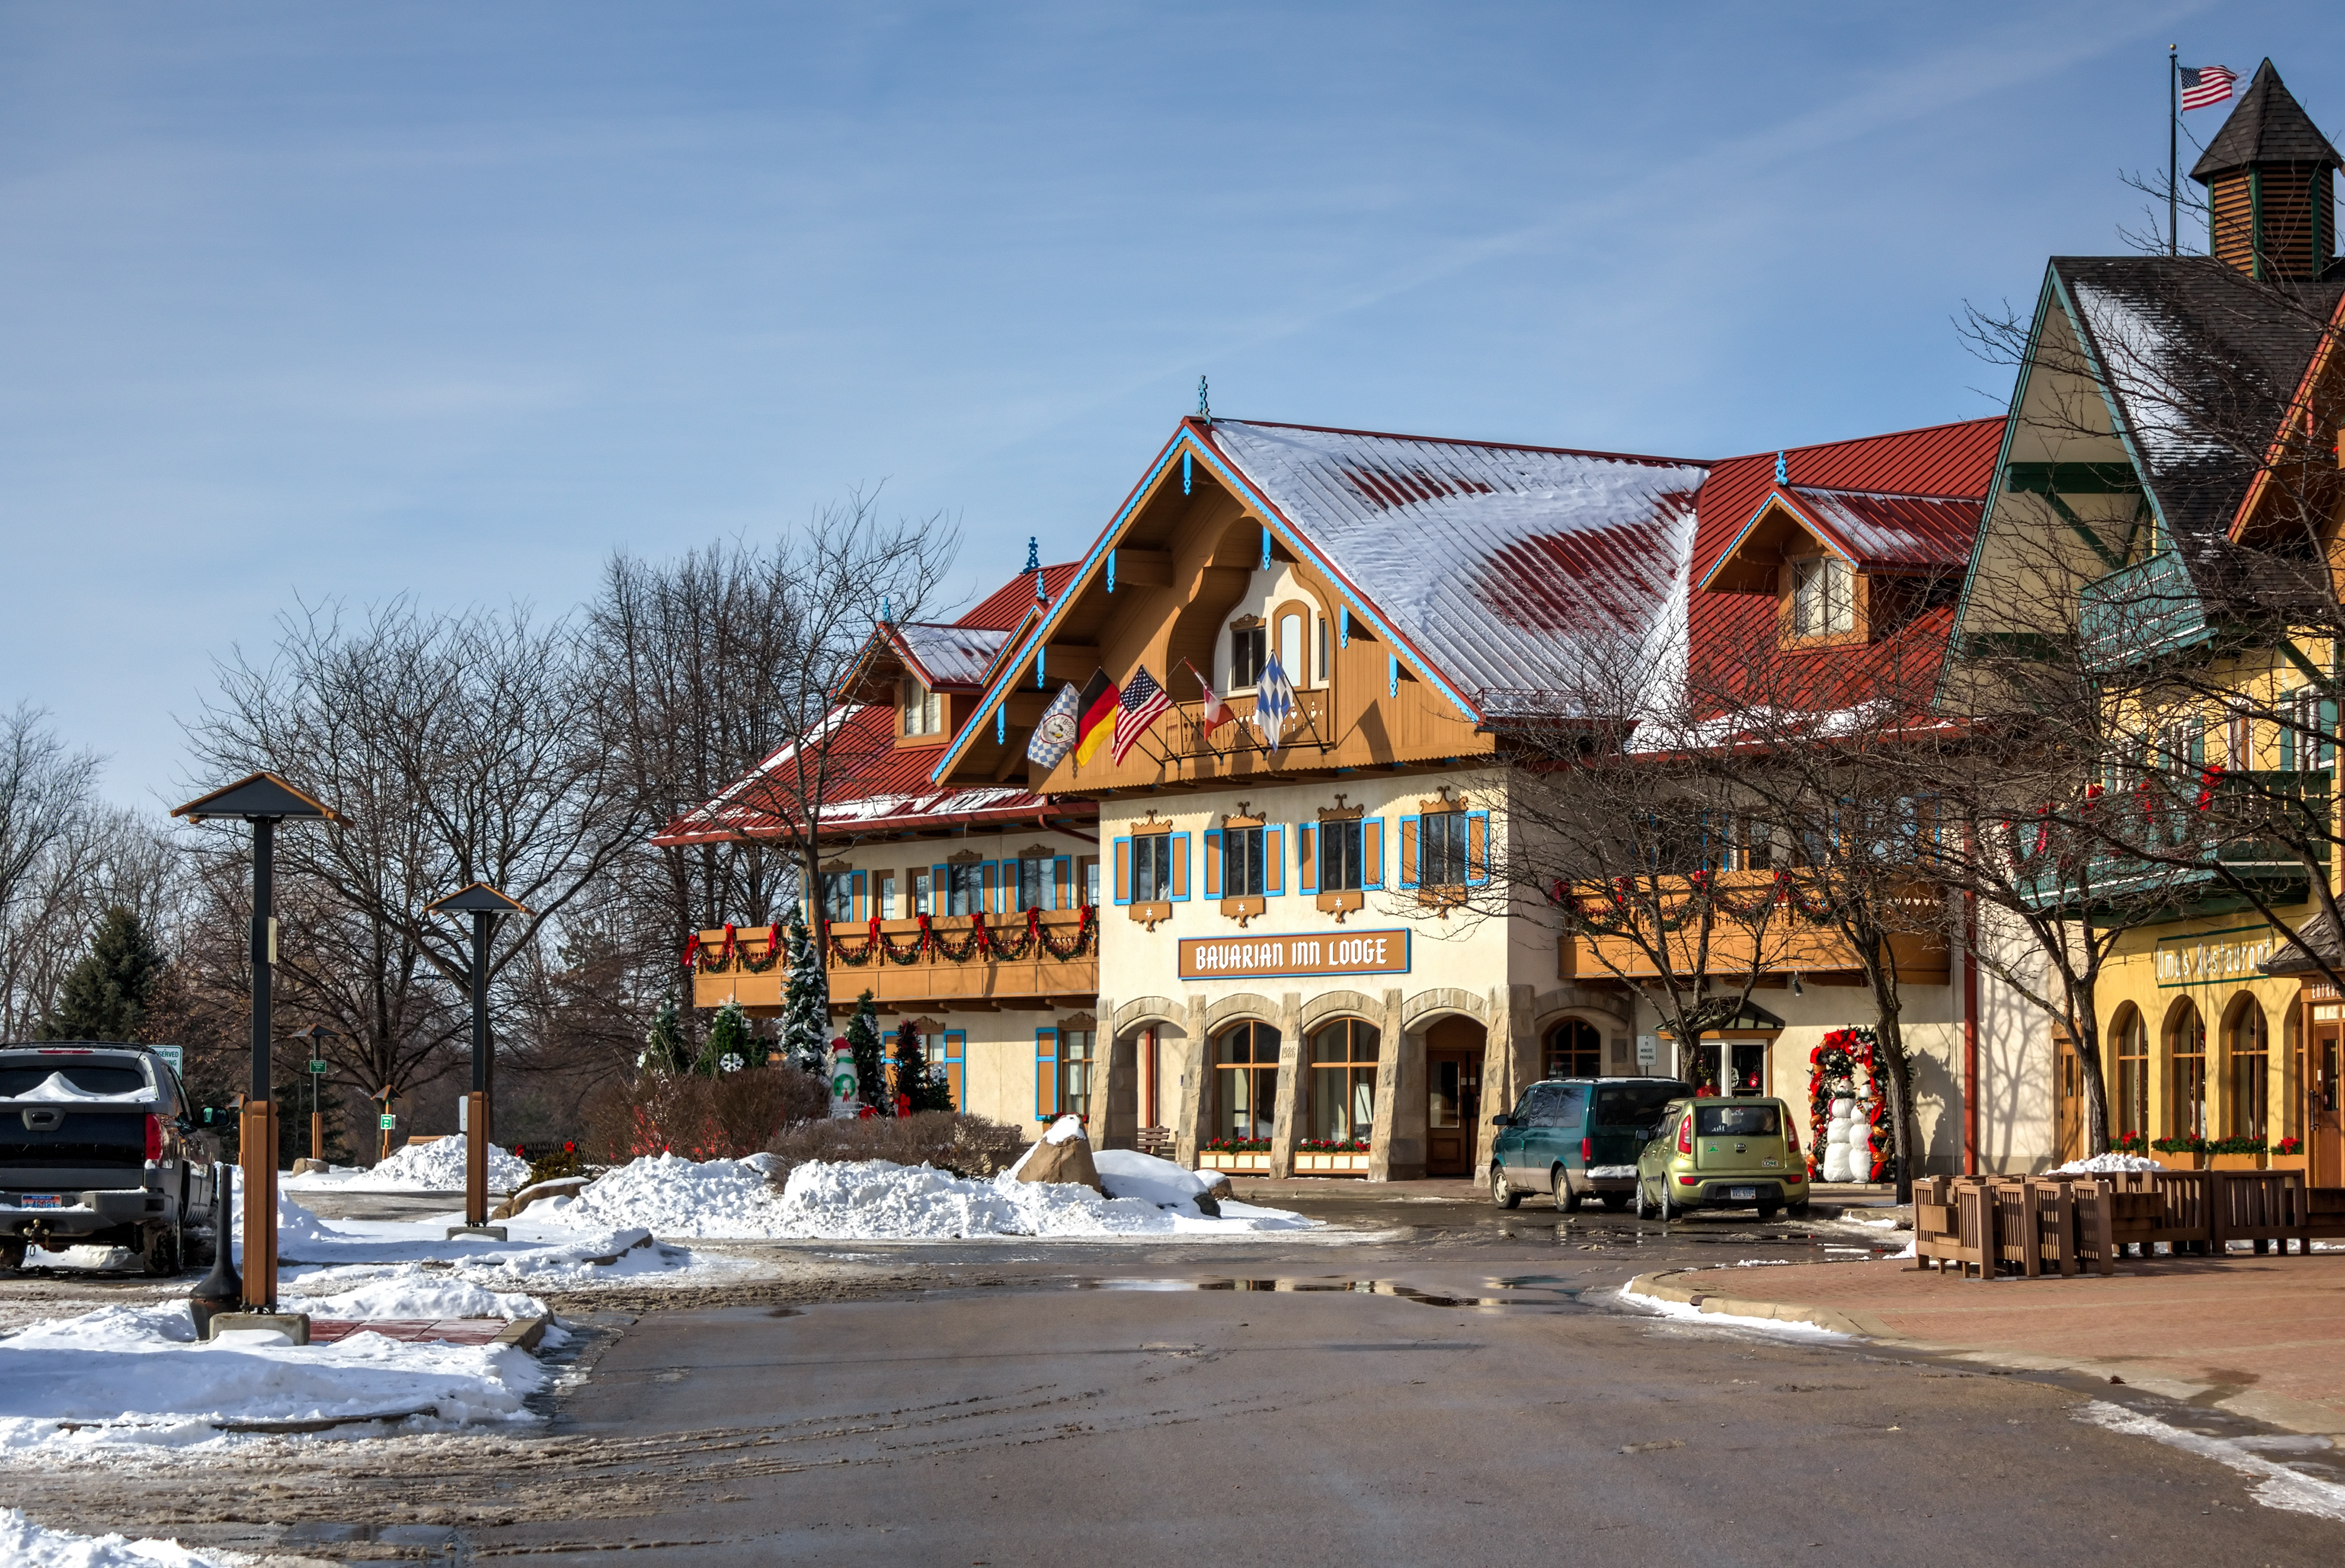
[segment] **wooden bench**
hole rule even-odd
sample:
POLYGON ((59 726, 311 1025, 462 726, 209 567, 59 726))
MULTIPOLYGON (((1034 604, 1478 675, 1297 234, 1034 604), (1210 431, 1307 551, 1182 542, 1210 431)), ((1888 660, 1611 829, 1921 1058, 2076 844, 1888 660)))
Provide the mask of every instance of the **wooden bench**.
POLYGON ((2310 1237, 2308 1230, 2307 1193, 2299 1172, 2289 1171, 2214 1172, 2210 1219, 2213 1250, 2220 1256, 2233 1240, 2252 1241, 2256 1254, 2266 1254, 2274 1240, 2279 1243, 2280 1255, 2286 1256, 2289 1239, 2298 1241, 2299 1255, 2310 1253, 2310 1237))
POLYGON ((2345 1239, 2345 1188, 2325 1188, 2309 1187, 2304 1189, 2303 1235, 2308 1249, 2311 1239, 2345 1239))
POLYGON ((1951 1262, 1964 1278, 1990 1279, 1996 1270, 1995 1214, 1986 1185, 1978 1179, 1930 1178, 1915 1187, 1915 1247, 1917 1270, 1934 1268, 1942 1274, 1951 1262))
POLYGON ((1993 1209, 1996 1261, 2024 1278, 2035 1278, 2050 1270, 2066 1276, 2077 1273, 2072 1189, 2069 1183, 2021 1178, 1994 1181, 1986 1188, 1993 1209))

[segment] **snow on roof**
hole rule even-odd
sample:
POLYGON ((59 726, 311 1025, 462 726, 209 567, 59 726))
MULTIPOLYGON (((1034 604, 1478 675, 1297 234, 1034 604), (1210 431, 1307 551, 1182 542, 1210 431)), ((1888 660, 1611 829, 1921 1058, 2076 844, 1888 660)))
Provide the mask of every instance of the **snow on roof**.
POLYGON ((1695 500, 1706 466, 1691 461, 1216 420, 1209 430, 1212 441, 1344 577, 1467 697, 1521 705, 1524 694, 1579 686, 1594 663, 1618 662, 1624 650, 1663 667, 1681 658, 1685 589, 1695 530, 1695 500))
POLYGON ((1832 537, 1830 541, 1863 569, 1908 567, 1957 567, 1964 564, 1980 520, 1981 502, 1975 500, 1879 494, 1799 486, 1789 489, 1807 516, 1832 537))
POLYGON ((1010 630, 929 622, 903 622, 888 628, 915 674, 929 688, 982 688, 987 672, 1011 635, 1010 630))

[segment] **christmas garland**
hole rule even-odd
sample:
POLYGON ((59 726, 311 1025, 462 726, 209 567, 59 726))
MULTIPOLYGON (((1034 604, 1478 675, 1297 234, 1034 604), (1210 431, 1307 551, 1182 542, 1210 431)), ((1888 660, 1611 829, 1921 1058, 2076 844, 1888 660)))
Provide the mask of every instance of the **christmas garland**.
MULTIPOLYGON (((1832 1099, 1845 1094, 1854 1098, 1857 1068, 1862 1067, 1869 1079, 1874 1077, 1876 1037, 1870 1028, 1857 1027, 1830 1032, 1811 1053, 1811 1091, 1812 1135, 1807 1154, 1810 1179, 1822 1179, 1822 1164, 1832 1099)), ((1867 1103, 1869 1182, 1886 1179, 1888 1125, 1885 1097, 1875 1095, 1867 1103)))
MULTIPOLYGON (((1659 934, 1671 935, 1696 924, 1714 911, 1749 923, 1768 916, 1776 908, 1786 908, 1812 924, 1827 924, 1837 916, 1839 905, 1802 890, 1786 871, 1775 871, 1766 890, 1751 899, 1738 899, 1718 888, 1710 871, 1700 870, 1686 875, 1687 894, 1665 905, 1655 899, 1659 934)), ((1637 916, 1629 897, 1637 883, 1633 877, 1621 876, 1601 885, 1600 897, 1575 894, 1565 881, 1557 878, 1548 895, 1548 903, 1563 909, 1568 926, 1603 936, 1627 936, 1637 928, 1637 916)))
POLYGON ((1023 929, 1008 936, 1002 927, 989 926, 982 913, 972 914, 970 930, 958 942, 938 931, 928 913, 916 914, 917 931, 903 944, 885 932, 878 917, 871 918, 859 943, 850 941, 826 926, 826 949, 834 963, 857 968, 872 963, 876 955, 900 966, 913 965, 931 954, 955 965, 977 961, 1019 962, 1041 952, 1063 962, 1095 952, 1098 934, 1096 908, 1087 905, 1079 907, 1076 931, 1062 939, 1043 926, 1039 909, 1027 909, 1023 929))
POLYGON ((750 955, 750 938, 741 936, 733 923, 724 926, 722 941, 714 956, 696 932, 689 937, 681 962, 687 972, 705 974, 736 972, 761 974, 771 971, 784 956, 785 930, 777 924, 768 926, 762 957, 750 955))

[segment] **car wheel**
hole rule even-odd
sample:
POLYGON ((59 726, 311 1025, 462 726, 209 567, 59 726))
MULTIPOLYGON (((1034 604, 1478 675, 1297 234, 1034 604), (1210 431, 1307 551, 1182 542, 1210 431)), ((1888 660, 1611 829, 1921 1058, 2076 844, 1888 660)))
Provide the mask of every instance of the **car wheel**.
POLYGON ((143 1271, 148 1277, 171 1277, 180 1272, 181 1250, 179 1228, 175 1225, 158 1224, 147 1228, 143 1234, 141 1250, 143 1271))
POLYGON ((1788 1206, 1788 1213, 1792 1219, 1803 1221, 1808 1219, 1810 1212, 1810 1201, 1803 1199, 1788 1206))
POLYGON ((1781 1210, 1776 1205, 1762 1205, 1757 1209, 1757 1218, 1761 1222, 1765 1223, 1773 1221, 1781 1210))
POLYGON ((1651 1218, 1651 1206, 1644 1179, 1640 1174, 1638 1178, 1634 1196, 1635 1215, 1638 1219, 1644 1220, 1651 1218))
POLYGON ((1665 1169, 1661 1177, 1658 1207, 1659 1218, 1666 1225, 1681 1216, 1682 1209, 1672 1201, 1669 1174, 1665 1169))
POLYGON ((1509 1210, 1518 1209, 1523 1195, 1513 1189, 1508 1180, 1503 1167, 1494 1160, 1490 1172, 1489 1189, 1492 1202, 1498 1207, 1509 1210))
POLYGON ((26 1249, 25 1242, 20 1239, 12 1238, 0 1241, 0 1268, 12 1271, 21 1270, 24 1266, 26 1249))
POLYGON ((1629 1201, 1629 1195, 1618 1193, 1608 1193, 1601 1196, 1601 1199, 1604 1209, 1609 1212, 1617 1214, 1625 1210, 1629 1201))
POLYGON ((1572 1187, 1567 1171, 1558 1165, 1551 1173, 1551 1178, 1554 1206, 1559 1213, 1575 1213, 1580 1209, 1581 1198, 1572 1187))

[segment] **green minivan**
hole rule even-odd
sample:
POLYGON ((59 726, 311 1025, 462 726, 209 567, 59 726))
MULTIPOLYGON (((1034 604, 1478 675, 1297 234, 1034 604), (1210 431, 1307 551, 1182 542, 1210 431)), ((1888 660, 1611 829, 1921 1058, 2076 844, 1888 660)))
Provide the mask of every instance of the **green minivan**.
POLYGON ((1572 1212, 1591 1197, 1616 1213, 1625 1208, 1636 1190, 1638 1152, 1653 1135, 1668 1104, 1693 1094, 1692 1086, 1673 1078, 1626 1077, 1543 1080, 1528 1087, 1512 1112, 1492 1117, 1497 1128, 1487 1177, 1493 1203, 1513 1209, 1528 1193, 1550 1193, 1558 1210, 1572 1212))

